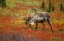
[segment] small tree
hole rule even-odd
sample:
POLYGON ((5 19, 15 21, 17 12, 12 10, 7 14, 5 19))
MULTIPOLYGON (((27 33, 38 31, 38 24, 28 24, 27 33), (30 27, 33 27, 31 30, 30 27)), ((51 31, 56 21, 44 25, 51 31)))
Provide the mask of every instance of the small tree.
POLYGON ((42 5, 42 7, 41 7, 44 11, 45 9, 45 4, 43 0, 42 5))
POLYGON ((63 8, 63 4, 61 3, 60 3, 60 10, 61 12, 63 8))
POLYGON ((54 13, 54 0, 52 6, 52 10, 54 13))
POLYGON ((0 6, 2 7, 6 7, 6 1, 4 0, 0 0, 0 6))
POLYGON ((64 6, 63 8, 63 13, 64 11, 64 6))
POLYGON ((51 6, 52 8, 51 0, 49 0, 49 3, 48 12, 51 12, 51 6))

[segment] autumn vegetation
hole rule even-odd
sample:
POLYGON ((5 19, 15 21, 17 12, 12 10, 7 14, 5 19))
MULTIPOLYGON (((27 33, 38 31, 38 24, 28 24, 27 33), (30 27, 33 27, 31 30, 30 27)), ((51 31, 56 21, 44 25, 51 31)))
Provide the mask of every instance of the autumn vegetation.
POLYGON ((33 0, 27 0, 29 1, 25 0, 0 0, 0 41, 64 41, 64 0, 35 0, 31 1, 33 0), (22 16, 26 16, 28 12, 29 15, 31 15, 34 11, 30 9, 33 8, 34 7, 39 11, 45 11, 49 13, 50 13, 51 18, 50 19, 52 27, 54 32, 53 33, 50 31, 50 27, 45 21, 45 28, 42 32, 42 27, 43 27, 39 22, 38 28, 39 29, 35 31, 35 29, 34 31, 35 26, 36 25, 32 26, 33 30, 28 26, 30 25, 25 25, 25 21, 23 20, 22 16))

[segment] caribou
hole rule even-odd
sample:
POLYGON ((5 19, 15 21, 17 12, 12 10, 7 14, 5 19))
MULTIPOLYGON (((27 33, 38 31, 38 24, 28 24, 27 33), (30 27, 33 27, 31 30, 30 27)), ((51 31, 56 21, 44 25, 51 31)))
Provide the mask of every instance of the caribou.
POLYGON ((41 30, 44 30, 45 26, 44 22, 47 22, 50 26, 52 32, 53 32, 52 27, 50 23, 50 16, 48 12, 39 12, 34 9, 31 9, 35 11, 35 13, 33 13, 33 15, 27 17, 26 20, 25 24, 27 25, 28 23, 31 28, 31 25, 35 25, 33 24, 36 23, 36 31, 38 27, 38 23, 41 23, 43 25, 43 29, 41 30))

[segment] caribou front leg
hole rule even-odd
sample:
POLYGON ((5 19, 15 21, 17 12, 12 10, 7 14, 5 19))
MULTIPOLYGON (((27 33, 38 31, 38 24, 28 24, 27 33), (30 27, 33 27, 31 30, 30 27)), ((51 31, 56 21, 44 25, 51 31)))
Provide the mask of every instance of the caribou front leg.
POLYGON ((38 21, 36 21, 36 31, 38 27, 38 21))
POLYGON ((31 24, 29 24, 30 27, 33 31, 31 24))
POLYGON ((31 24, 29 24, 29 25, 31 29, 31 24))

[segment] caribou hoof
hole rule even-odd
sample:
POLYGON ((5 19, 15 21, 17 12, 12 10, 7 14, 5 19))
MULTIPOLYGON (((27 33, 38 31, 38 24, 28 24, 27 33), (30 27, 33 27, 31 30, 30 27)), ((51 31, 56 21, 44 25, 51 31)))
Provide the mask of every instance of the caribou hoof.
POLYGON ((42 31, 44 30, 46 29, 42 29, 42 31))
POLYGON ((41 30, 44 31, 44 29, 41 30))
POLYGON ((53 32, 53 31, 54 30, 50 31, 53 32))

